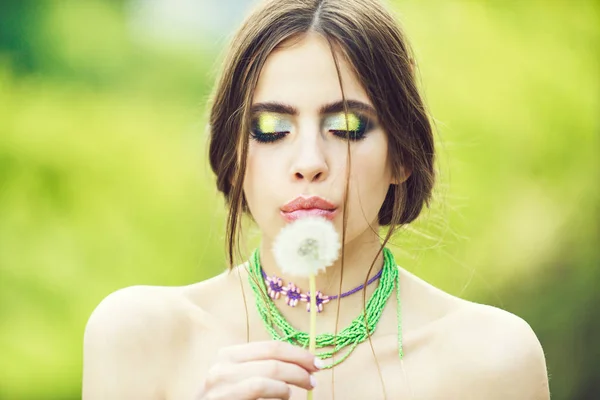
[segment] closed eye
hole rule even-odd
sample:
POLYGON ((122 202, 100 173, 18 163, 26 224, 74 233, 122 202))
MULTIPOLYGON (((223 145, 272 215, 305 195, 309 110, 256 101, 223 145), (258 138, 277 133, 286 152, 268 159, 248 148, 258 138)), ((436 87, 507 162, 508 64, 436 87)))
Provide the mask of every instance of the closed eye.
POLYGON ((357 113, 350 113, 346 114, 342 113, 338 113, 327 117, 324 122, 324 129, 341 138, 353 141, 363 140, 368 132, 375 128, 375 124, 368 118, 357 113))
MULTIPOLYGON (((371 119, 356 112, 351 112, 347 114, 340 112, 341 113, 330 114, 325 117, 322 124, 322 130, 333 133, 336 137, 353 141, 358 141, 364 139, 369 132, 377 126, 371 119)), ((271 143, 281 139, 288 135, 293 129, 293 123, 282 115, 274 112, 263 112, 254 117, 251 124, 251 138, 261 143, 271 143)))
POLYGON ((261 113, 252 120, 251 137, 257 141, 263 143, 268 143, 273 142, 282 138, 289 134, 293 128, 292 123, 288 120, 283 118, 279 115, 274 113, 261 113))

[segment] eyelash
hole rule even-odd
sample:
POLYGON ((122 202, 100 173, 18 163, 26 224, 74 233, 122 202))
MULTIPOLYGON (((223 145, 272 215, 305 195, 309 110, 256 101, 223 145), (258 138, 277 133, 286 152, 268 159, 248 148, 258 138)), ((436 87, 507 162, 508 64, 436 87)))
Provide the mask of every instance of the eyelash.
MULTIPOLYGON (((373 122, 368 118, 362 116, 358 116, 360 123, 360 128, 357 130, 328 130, 341 139, 346 139, 346 135, 350 141, 359 141, 365 139, 367 133, 374 128, 373 122)), ((289 134, 289 131, 267 133, 261 132, 253 121, 250 137, 253 139, 261 143, 272 143, 281 139, 289 134)))
POLYGON ((263 133, 257 130, 253 129, 251 132, 251 138, 261 143, 271 143, 283 138, 284 137, 291 132, 281 132, 267 133, 263 133))
POLYGON ((338 137, 344 139, 348 139, 351 141, 359 141, 365 139, 367 133, 371 131, 374 127, 373 122, 368 118, 358 115, 358 118, 360 122, 358 130, 328 130, 338 137))

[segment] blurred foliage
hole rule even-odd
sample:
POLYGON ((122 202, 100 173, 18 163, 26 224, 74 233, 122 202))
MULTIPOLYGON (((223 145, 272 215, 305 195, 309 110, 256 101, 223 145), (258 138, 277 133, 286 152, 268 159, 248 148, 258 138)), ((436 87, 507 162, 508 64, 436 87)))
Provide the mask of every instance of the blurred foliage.
MULTIPOLYGON (((224 268, 223 231, 225 213, 205 158, 206 99, 214 80, 220 46, 208 44, 201 51, 133 41, 122 1, 57 2, 31 0, 0 3, 0 322, 0 399, 80 399, 83 330, 90 313, 103 297, 119 288, 136 284, 185 285, 216 274, 224 268)), ((597 361, 600 357, 600 292, 595 288, 600 279, 599 133, 600 87, 600 8, 597 2, 483 2, 467 1, 421 2, 412 0, 397 2, 400 17, 415 49, 425 93, 437 126, 440 154, 440 179, 434 205, 416 224, 403 230, 395 239, 394 249, 401 265, 452 294, 500 306, 525 318, 537 332, 546 352, 554 399, 592 399, 600 390, 597 361)))

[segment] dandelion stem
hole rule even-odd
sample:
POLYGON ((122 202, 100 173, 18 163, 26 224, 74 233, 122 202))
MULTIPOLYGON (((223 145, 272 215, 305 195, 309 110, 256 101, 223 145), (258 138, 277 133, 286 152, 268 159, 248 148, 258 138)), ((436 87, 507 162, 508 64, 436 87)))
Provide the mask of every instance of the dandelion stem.
MULTIPOLYGON (((316 297, 317 292, 316 287, 315 275, 310 273, 309 278, 310 302, 310 320, 309 343, 309 350, 311 354, 316 355, 316 318, 317 314, 316 297)), ((307 392, 307 400, 313 400, 313 394, 312 390, 307 392)))

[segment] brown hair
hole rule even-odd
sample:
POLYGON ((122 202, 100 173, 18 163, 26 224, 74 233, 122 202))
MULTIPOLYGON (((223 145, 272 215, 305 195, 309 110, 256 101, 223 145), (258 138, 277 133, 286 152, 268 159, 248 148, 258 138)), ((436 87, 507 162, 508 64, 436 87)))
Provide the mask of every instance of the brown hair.
MULTIPOLYGON (((268 56, 279 44, 288 39, 299 38, 310 32, 320 33, 329 43, 336 66, 344 104, 345 98, 338 63, 334 49, 339 50, 349 63, 378 113, 378 120, 388 137, 388 150, 393 176, 401 183, 391 184, 378 214, 379 225, 389 227, 379 252, 398 228, 415 220, 419 215, 424 205, 429 205, 435 180, 434 161, 434 141, 432 128, 415 80, 414 62, 406 39, 391 14, 376 0, 269 0, 261 2, 245 21, 234 37, 225 60, 221 76, 213 94, 210 116, 210 133, 209 156, 211 166, 217 177, 217 187, 224 195, 229 207, 226 236, 230 269, 234 264, 234 253, 239 241, 241 213, 249 211, 243 193, 243 187, 250 128, 250 109, 260 72, 268 56), (402 173, 402 168, 411 173, 407 179, 402 173)), ((344 208, 342 243, 344 247, 347 215, 344 208)), ((373 261, 365 279, 367 280, 376 260, 373 261)), ((348 200, 348 190, 345 190, 344 206, 348 200)), ((342 274, 344 261, 344 252, 342 247, 342 274)))
POLYGON ((408 43, 392 15, 376 0, 271 0, 262 2, 247 18, 234 37, 213 95, 210 116, 210 133, 209 156, 211 167, 217 177, 217 187, 224 195, 229 207, 226 232, 229 265, 233 266, 242 212, 248 211, 242 189, 246 166, 246 157, 250 130, 249 111, 261 69, 270 53, 283 41, 311 32, 316 32, 324 36, 332 46, 340 49, 351 65, 378 113, 378 120, 388 136, 388 148, 393 176, 403 181, 400 185, 391 184, 378 215, 380 226, 390 226, 384 244, 399 227, 416 219, 425 205, 429 206, 435 178, 434 163, 434 140, 431 125, 415 81, 414 63, 408 43), (402 179, 402 167, 411 173, 408 179, 402 179))

